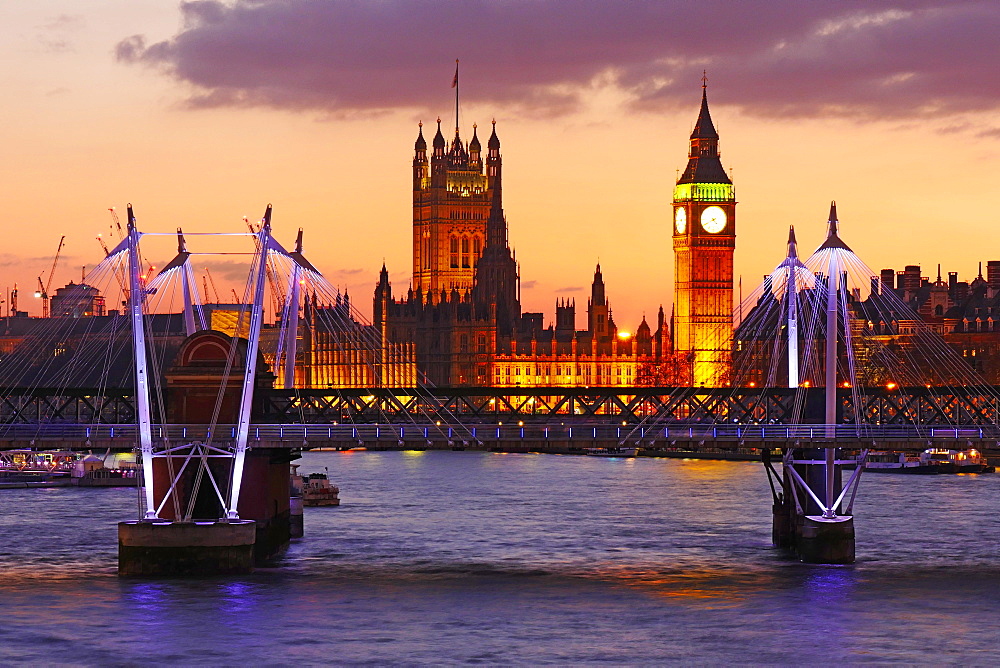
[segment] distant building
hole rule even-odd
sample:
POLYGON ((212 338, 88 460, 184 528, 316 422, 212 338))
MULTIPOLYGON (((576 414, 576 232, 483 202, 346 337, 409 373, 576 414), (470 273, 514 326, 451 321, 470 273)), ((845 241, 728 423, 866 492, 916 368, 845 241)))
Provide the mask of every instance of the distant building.
MULTIPOLYGON (((939 265, 936 280, 923 276, 920 265, 908 265, 900 272, 889 268, 872 277, 868 292, 862 300, 859 289, 847 295, 853 344, 853 362, 848 362, 846 350, 839 350, 843 369, 853 364, 858 382, 864 385, 898 384, 935 386, 955 384, 969 368, 990 384, 1000 385, 1000 261, 989 261, 985 279, 981 273, 971 282, 959 281, 957 272, 949 272, 947 281, 943 280, 939 265), (929 332, 936 335, 953 349, 961 368, 944 358, 928 336, 929 332)), ((771 289, 767 286, 754 308, 770 315, 765 318, 748 313, 736 334, 735 351, 735 384, 746 386, 782 385, 787 373, 786 349, 771 338, 781 325, 771 289)), ((801 368, 814 371, 801 379, 815 386, 823 385, 823 345, 800 347, 800 355, 810 351, 811 359, 800 359, 801 368)), ((804 324, 812 318, 808 305, 816 300, 806 297, 800 319, 804 324)))
POLYGON ((102 316, 106 315, 106 308, 105 299, 97 288, 84 283, 76 284, 72 281, 65 286, 57 289, 54 295, 50 297, 50 303, 49 308, 51 317, 65 317, 76 318, 102 316))
POLYGON ((373 323, 382 346, 382 359, 414 359, 418 377, 438 386, 630 386, 665 382, 674 378, 664 371, 671 356, 669 335, 661 307, 654 333, 645 319, 630 333, 620 332, 613 319, 600 266, 595 271, 585 330, 576 330, 575 301, 557 300, 554 324, 545 329, 543 313, 521 313, 519 267, 508 244, 507 225, 502 206, 502 156, 494 122, 484 159, 476 126, 467 146, 457 130, 449 146, 442 133, 439 120, 429 156, 421 125, 414 148, 413 171, 413 280, 405 295, 394 296, 388 270, 383 265, 374 294, 373 323))

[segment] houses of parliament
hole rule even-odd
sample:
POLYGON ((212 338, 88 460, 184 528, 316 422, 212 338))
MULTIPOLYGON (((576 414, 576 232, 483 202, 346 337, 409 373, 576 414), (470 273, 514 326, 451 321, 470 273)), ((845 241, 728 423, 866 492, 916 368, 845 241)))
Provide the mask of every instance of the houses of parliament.
MULTIPOLYGON (((415 143, 412 167, 412 281, 404 294, 394 293, 388 270, 383 266, 374 294, 373 324, 384 347, 381 360, 399 360, 401 353, 415 363, 417 376, 437 386, 549 386, 722 385, 728 380, 732 334, 733 255, 735 244, 735 199, 733 185, 721 163, 716 132, 703 85, 701 106, 691 138, 687 165, 674 190, 672 222, 675 257, 675 297, 670 321, 660 305, 654 324, 644 319, 627 333, 616 324, 599 263, 596 267, 586 308, 586 329, 578 329, 575 299, 556 300, 554 322, 546 328, 544 314, 521 310, 519 266, 510 249, 502 196, 503 162, 495 121, 484 150, 475 125, 470 141, 464 143, 457 126, 450 142, 443 135, 440 119, 429 147, 421 123, 415 143)), ((380 374, 383 384, 395 384, 384 374, 380 374)))
MULTIPOLYGON (((412 387, 425 383, 441 387, 690 387, 769 386, 778 383, 780 360, 775 363, 773 342, 750 330, 750 313, 734 333, 733 263, 736 235, 736 202, 733 184, 721 161, 718 134, 713 123, 703 82, 700 108, 690 138, 686 166, 674 185, 670 207, 664 202, 664 224, 671 226, 674 255, 674 295, 667 314, 660 305, 654 321, 618 328, 600 265, 596 265, 585 309, 573 299, 556 299, 554 317, 547 325, 545 314, 522 311, 519 266, 511 250, 503 204, 503 157, 495 122, 483 147, 476 125, 468 142, 463 141, 458 126, 448 142, 439 121, 429 145, 419 125, 412 160, 412 277, 405 291, 395 288, 384 264, 374 290, 372 323, 363 323, 346 292, 323 304, 314 293, 304 298, 296 338, 293 387, 313 389, 412 387)), ((1000 261, 991 261, 973 282, 959 281, 955 271, 932 282, 914 265, 898 273, 890 268, 871 278, 871 296, 849 295, 850 328, 860 335, 855 360, 905 358, 923 327, 937 332, 962 360, 990 383, 1000 384, 1000 261), (873 297, 892 295, 903 307, 887 313, 873 297)), ((111 338, 120 337, 120 311, 106 308, 104 298, 94 286, 71 283, 53 296, 50 316, 64 321, 56 339, 42 341, 28 313, 11 308, 11 317, 0 319, 0 352, 9 356, 27 341, 25 378, 56 373, 83 336, 95 328, 111 338)), ((182 314, 161 314, 151 319, 151 335, 169 360, 187 336, 182 314)), ((238 337, 245 313, 240 304, 204 304, 209 327, 238 337)), ((277 321, 261 331, 261 352, 273 371, 279 368, 281 325, 277 321)), ((112 383, 126 386, 130 380, 127 358, 110 365, 118 372, 112 383)), ((766 309, 774 298, 767 290, 753 310, 766 309)), ((887 382, 877 371, 862 376, 870 382, 887 382)))

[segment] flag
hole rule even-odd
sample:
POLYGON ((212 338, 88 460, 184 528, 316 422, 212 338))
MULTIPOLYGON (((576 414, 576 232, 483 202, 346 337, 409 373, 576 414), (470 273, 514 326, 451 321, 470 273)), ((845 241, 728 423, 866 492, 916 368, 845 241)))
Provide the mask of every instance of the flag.
POLYGON ((453 79, 451 87, 456 88, 458 84, 458 61, 456 61, 456 70, 453 79))

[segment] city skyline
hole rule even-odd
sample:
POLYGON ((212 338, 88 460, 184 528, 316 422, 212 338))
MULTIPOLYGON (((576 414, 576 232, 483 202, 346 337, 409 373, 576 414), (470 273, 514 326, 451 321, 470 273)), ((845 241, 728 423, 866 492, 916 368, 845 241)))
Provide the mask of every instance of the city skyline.
MULTIPOLYGON (((500 21, 491 5, 470 3, 441 20, 444 5, 385 4, 379 12, 363 4, 308 2, 168 5, 112 2, 80 14, 73 3, 54 1, 0 10, 11 37, 2 48, 14 66, 3 74, 7 90, 16 92, 5 130, 8 227, 15 230, 0 258, 0 287, 17 283, 32 315, 41 309, 29 296, 39 275, 47 272, 61 234, 68 244, 54 287, 80 278, 80 264, 95 265, 102 255, 94 236, 109 229, 108 207, 134 202, 142 229, 238 230, 272 201, 276 235, 290 242, 299 226, 305 228, 306 254, 333 282, 347 288, 363 311, 384 259, 398 290, 411 281, 409 163, 418 120, 453 125, 453 58, 462 58, 462 138, 496 118, 506 164, 505 211, 521 271, 523 308, 551 316, 556 298, 586 299, 594 266, 600 261, 617 322, 627 329, 672 300, 671 191, 682 166, 705 69, 725 167, 732 168, 741 213, 734 268, 749 292, 782 257, 788 225, 794 224, 804 251, 821 243, 830 199, 839 203, 843 235, 872 269, 920 264, 929 275, 937 263, 969 280, 994 253, 971 241, 989 238, 996 215, 989 205, 989 178, 1000 163, 1000 129, 994 125, 998 80, 989 38, 1000 13, 987 3, 909 3, 868 9, 862 2, 825 7, 770 2, 760 34, 744 35, 742 9, 687 11, 680 4, 636 4, 609 17, 600 3, 575 3, 572 13, 548 3, 507 5, 502 24, 482 38, 448 33, 450 22, 500 21), (511 48, 509 40, 528 23, 553 39, 511 48), (404 57, 414 38, 404 25, 427 38, 419 58, 404 57), (587 55, 574 42, 603 39, 601 55, 587 55), (264 17, 270 29, 250 41, 248 29, 264 17), (631 30, 629 43, 610 34, 613 25, 631 30), (364 37, 389 36, 362 53, 364 37), (299 35, 298 49, 284 51, 290 33, 299 35)), ((218 263, 221 278, 234 266, 218 263)))

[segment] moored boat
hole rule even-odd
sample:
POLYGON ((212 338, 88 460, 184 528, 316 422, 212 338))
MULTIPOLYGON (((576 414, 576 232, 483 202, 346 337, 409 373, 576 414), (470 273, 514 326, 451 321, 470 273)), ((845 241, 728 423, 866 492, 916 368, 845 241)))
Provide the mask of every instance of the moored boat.
POLYGON ((607 447, 598 447, 586 448, 586 454, 589 456, 612 457, 636 457, 639 450, 639 447, 629 446, 611 446, 607 447))
POLYGON ((940 467, 922 462, 921 457, 901 452, 885 451, 870 451, 865 462, 865 471, 877 473, 925 474, 934 474, 941 473, 940 467))
POLYGON ((302 477, 302 502, 304 506, 312 507, 323 506, 336 506, 340 505, 339 494, 339 488, 330 484, 327 473, 313 473, 302 477))
POLYGON ((927 448, 920 456, 921 462, 927 465, 937 467, 941 473, 980 473, 995 472, 995 467, 989 465, 985 456, 979 451, 975 449, 959 450, 940 448, 927 448))
POLYGON ((958 450, 942 448, 928 448, 918 455, 910 453, 890 451, 870 451, 865 462, 865 470, 874 473, 933 474, 965 473, 980 473, 995 472, 995 467, 989 465, 985 456, 976 449, 958 450))

